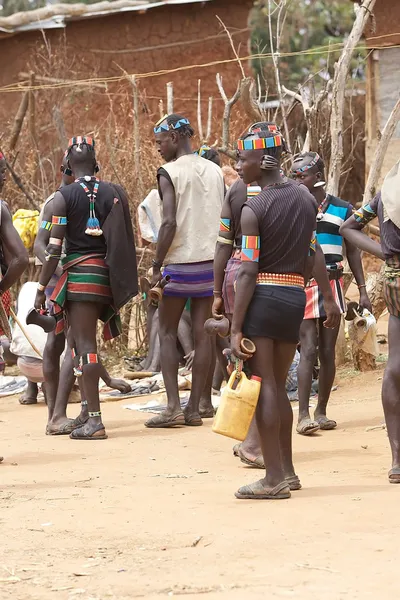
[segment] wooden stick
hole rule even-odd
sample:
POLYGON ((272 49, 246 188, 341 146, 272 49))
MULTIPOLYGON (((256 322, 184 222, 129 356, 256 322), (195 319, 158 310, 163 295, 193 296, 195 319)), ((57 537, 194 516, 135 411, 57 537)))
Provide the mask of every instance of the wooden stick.
POLYGON ((164 104, 162 99, 160 99, 158 104, 159 110, 160 119, 164 117, 165 114, 164 109, 164 104))
MULTIPOLYGON (((134 159, 135 173, 137 184, 137 190, 140 199, 143 199, 143 184, 140 161, 140 134, 139 111, 139 99, 138 88, 135 76, 131 76, 131 80, 133 95, 133 124, 134 146, 134 159)), ((140 231, 137 211, 135 211, 135 223, 138 234, 140 231)), ((138 235, 138 246, 142 247, 141 237, 142 236, 138 235)))
POLYGON ((383 161, 385 156, 391 139, 395 131, 400 118, 400 96, 388 119, 384 128, 373 157, 365 189, 363 201, 363 205, 369 204, 376 193, 376 188, 383 164, 383 161))
POLYGON ((39 356, 43 361, 43 357, 42 355, 30 338, 27 333, 24 327, 23 326, 15 313, 11 307, 10 310, 10 314, 21 330, 21 331, 28 342, 32 348, 39 356))
MULTIPOLYGON (((268 18, 271 53, 277 90, 285 133, 285 139, 289 152, 291 152, 291 145, 286 110, 280 77, 279 61, 279 57, 281 34, 281 19, 283 10, 286 8, 286 0, 281 0, 279 6, 276 33, 276 46, 274 50, 272 26, 272 7, 271 0, 268 0, 268 18)), ((284 23, 285 18, 284 16, 283 21, 284 23)))
POLYGON ((235 93, 229 100, 225 92, 222 81, 222 78, 218 72, 216 78, 217 85, 219 89, 221 96, 224 101, 225 105, 223 116, 222 135, 222 145, 218 150, 234 159, 235 157, 234 153, 229 150, 230 124, 230 120, 232 108, 237 102, 239 100, 241 93, 242 81, 239 82, 235 93))
POLYGON ((332 105, 330 124, 331 136, 331 157, 327 185, 327 192, 335 196, 339 194, 339 187, 342 163, 344 153, 343 140, 344 103, 345 101, 346 81, 353 53, 362 35, 368 20, 374 7, 376 0, 363 0, 362 4, 358 7, 355 21, 352 30, 345 43, 343 50, 339 59, 335 66, 335 72, 333 82, 332 97, 331 101, 332 105))
MULTIPOLYGON (((29 130, 31 138, 32 143, 37 150, 36 126, 35 117, 35 98, 34 93, 31 89, 29 92, 29 113, 28 117, 29 121, 29 130)), ((29 75, 29 83, 30 87, 34 87, 35 83, 35 75, 32 71, 29 75)))
POLYGON ((201 98, 201 81, 199 78, 198 82, 198 86, 197 107, 197 117, 198 129, 198 133, 201 143, 205 142, 204 141, 202 122, 201 98))
POLYGON ((9 150, 12 151, 15 149, 22 127, 25 116, 28 108, 29 100, 29 91, 26 91, 23 96, 20 103, 15 119, 8 146, 9 150))
POLYGON ((209 97, 208 108, 208 115, 207 126, 206 137, 206 141, 207 143, 210 139, 212 130, 212 123, 213 103, 213 97, 209 97))
POLYGON ((147 372, 143 371, 135 372, 126 371, 124 374, 124 379, 130 379, 128 380, 137 379, 142 379, 152 377, 156 375, 158 373, 154 372, 147 372))
POLYGON ((59 139, 60 145, 63 148, 65 148, 67 143, 67 139, 64 122, 61 111, 59 106, 54 106, 52 112, 53 121, 55 125, 59 139))
MULTIPOLYGON (((26 189, 21 179, 18 175, 14 170, 10 163, 5 159, 7 169, 9 170, 12 176, 15 183, 23 193, 32 205, 34 209, 39 211, 40 213, 40 208, 37 204, 33 198, 26 189)), ((0 147, 0 152, 4 155, 1 148, 0 147)))
POLYGON ((167 110, 168 114, 172 114, 174 112, 173 107, 174 107, 173 88, 173 83, 168 81, 167 86, 167 110))

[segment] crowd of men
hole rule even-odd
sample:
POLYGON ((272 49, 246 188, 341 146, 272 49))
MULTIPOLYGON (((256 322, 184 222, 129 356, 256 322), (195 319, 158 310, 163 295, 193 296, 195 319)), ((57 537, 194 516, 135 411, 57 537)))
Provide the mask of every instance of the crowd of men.
MULTIPOLYGON (((192 150, 193 127, 185 116, 174 114, 163 117, 154 127, 155 143, 165 164, 156 172, 161 219, 152 267, 152 287, 169 278, 157 311, 161 368, 167 396, 167 409, 145 422, 148 429, 203 425, 203 419, 213 416, 211 390, 217 355, 221 350, 214 337, 207 334, 204 327, 207 318, 226 316, 230 323, 230 350, 234 357, 245 362, 247 370, 263 380, 257 410, 246 440, 233 449, 243 463, 265 470, 265 477, 238 490, 237 499, 282 499, 302 487, 291 457, 293 414, 286 390, 287 376, 300 343, 300 360, 298 370, 299 416, 296 431, 303 436, 338 426, 326 413, 335 375, 335 347, 342 315, 347 311, 343 288, 343 262, 345 254, 359 289, 359 305, 371 310, 364 277, 360 248, 386 261, 385 295, 389 312, 389 358, 384 378, 382 397, 392 454, 389 482, 400 483, 400 384, 397 346, 400 339, 400 161, 386 177, 382 190, 371 204, 355 212, 351 204, 326 192, 323 161, 315 151, 294 156, 288 178, 281 168, 287 145, 277 125, 269 122, 254 123, 237 141, 237 180, 226 186, 215 149, 192 150), (182 410, 178 387, 178 329, 189 308, 193 338, 192 383, 188 404, 182 410), (316 357, 320 363, 318 401, 312 418, 308 409, 316 357), (380 220, 381 244, 372 241, 360 230, 376 216, 380 220), (252 356, 243 351, 242 338, 247 336, 257 348, 252 356)), ((118 312, 138 291, 135 243, 126 193, 121 186, 99 180, 94 139, 80 136, 70 139, 63 161, 61 186, 44 203, 34 252, 42 265, 34 301, 36 311, 54 316, 56 329, 48 335, 43 354, 43 374, 48 412, 47 435, 68 435, 75 440, 106 440, 99 399, 99 378, 124 393, 130 387, 125 382, 110 378, 98 354, 96 335, 98 319, 104 323, 104 339, 116 338, 122 330, 118 312), (76 378, 80 388, 81 412, 75 420, 67 417, 68 399, 76 378), (60 369, 60 358, 65 350, 65 356, 60 369)), ((2 200, 0 215, 1 261, 3 275, 0 284, 2 296, 18 280, 28 263, 28 255, 14 227, 7 205, 2 200)), ((0 154, 0 193, 5 180, 6 160, 0 154)))

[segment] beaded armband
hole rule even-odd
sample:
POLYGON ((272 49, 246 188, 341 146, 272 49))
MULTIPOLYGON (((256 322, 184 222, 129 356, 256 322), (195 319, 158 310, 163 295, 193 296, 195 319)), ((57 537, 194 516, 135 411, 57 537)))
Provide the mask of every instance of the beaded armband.
POLYGON ((364 227, 377 216, 375 212, 371 209, 370 205, 369 204, 367 205, 362 207, 355 212, 354 215, 355 220, 364 227))
POLYGON ((244 263, 245 261, 249 262, 259 262, 260 250, 260 236, 249 236, 243 235, 242 240, 241 259, 244 263))

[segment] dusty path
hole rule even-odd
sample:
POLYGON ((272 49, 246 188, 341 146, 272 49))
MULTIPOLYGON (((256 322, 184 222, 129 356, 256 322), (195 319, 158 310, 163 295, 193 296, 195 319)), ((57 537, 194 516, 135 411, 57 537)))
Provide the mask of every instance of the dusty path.
POLYGON ((333 395, 331 415, 340 422, 339 430, 310 438, 295 436, 295 462, 305 488, 287 501, 257 502, 235 500, 233 493, 240 485, 258 478, 259 472, 243 467, 231 454, 232 442, 210 432, 210 422, 204 428, 157 431, 144 430, 145 416, 121 409, 121 403, 102 405, 110 439, 104 442, 80 442, 44 436, 45 406, 20 406, 14 398, 0 399, 0 452, 6 459, 0 467, 0 529, 1 533, 0 598, 45 600, 158 598, 175 597, 242 600, 280 598, 339 600, 343 599, 384 600, 398 596, 394 565, 397 560, 400 486, 388 485, 386 475, 390 463, 386 432, 379 430, 366 432, 366 428, 381 423, 380 390, 382 371, 352 378, 333 395))

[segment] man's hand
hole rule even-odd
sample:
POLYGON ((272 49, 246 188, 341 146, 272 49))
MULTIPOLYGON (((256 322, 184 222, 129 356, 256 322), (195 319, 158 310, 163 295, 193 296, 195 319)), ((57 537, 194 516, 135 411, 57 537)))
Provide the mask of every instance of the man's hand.
POLYGON ((185 356, 184 357, 185 363, 185 367, 190 370, 191 370, 193 366, 194 356, 194 350, 193 350, 190 352, 185 356))
POLYGON ((327 317, 323 324, 324 328, 334 329, 340 325, 341 315, 339 307, 333 298, 326 301, 324 298, 324 307, 327 317))
POLYGON ((160 269, 157 269, 153 267, 153 270, 151 283, 151 287, 155 287, 161 280, 161 278, 162 278, 160 269))
POLYGON ((372 309, 372 305, 365 288, 363 286, 360 291, 360 297, 359 304, 365 309, 367 309, 372 315, 373 310, 372 309))
POLYGON ((213 318, 217 318, 222 315, 224 314, 224 303, 223 298, 218 296, 219 297, 214 297, 214 299, 212 309, 212 314, 213 318))
POLYGON ((232 353, 235 357, 240 359, 241 360, 245 361, 252 357, 251 356, 251 355, 244 353, 241 349, 241 342, 243 338, 243 336, 242 332, 240 332, 235 334, 231 334, 231 347, 232 353))
POLYGON ((36 310, 45 310, 46 308, 46 297, 44 291, 37 290, 34 306, 36 310))

